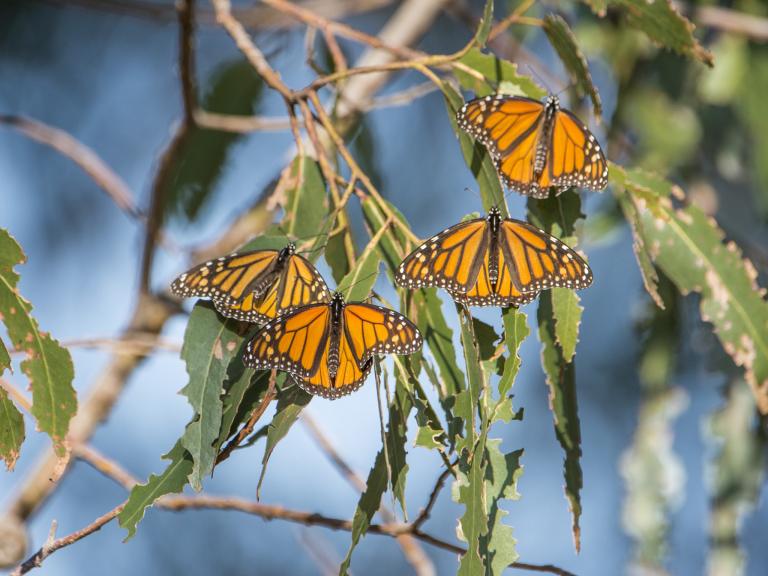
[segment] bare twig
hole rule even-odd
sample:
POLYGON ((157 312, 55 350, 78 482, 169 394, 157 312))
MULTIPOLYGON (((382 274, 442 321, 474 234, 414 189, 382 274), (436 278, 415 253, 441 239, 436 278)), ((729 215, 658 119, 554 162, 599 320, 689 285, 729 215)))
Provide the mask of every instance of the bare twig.
POLYGON ((694 11, 694 19, 698 25, 745 36, 761 43, 768 42, 768 18, 747 14, 734 10, 717 6, 697 6, 694 11))
POLYGON ((209 129, 237 133, 248 133, 258 131, 282 131, 290 129, 290 122, 288 117, 278 117, 244 116, 212 113, 201 109, 197 109, 194 114, 195 121, 198 126, 209 129))
POLYGON ((94 181, 115 203, 122 210, 134 218, 141 218, 141 213, 134 201, 133 194, 125 182, 91 149, 63 130, 57 129, 35 120, 21 116, 7 115, 0 115, 0 123, 8 126, 34 140, 50 147, 70 159, 84 170, 94 181))
POLYGON ((234 450, 238 448, 247 438, 253 431, 255 425, 264 413, 276 394, 276 381, 277 371, 273 369, 270 376, 267 390, 261 402, 254 410, 246 424, 230 442, 221 450, 216 459, 217 465, 228 458, 234 450))
POLYGON ((419 530, 429 517, 446 480, 451 474, 451 468, 446 468, 440 474, 429 497, 427 504, 417 517, 413 522, 414 529, 419 530))
MULTIPOLYGON (((340 454, 327 436, 308 412, 304 410, 301 415, 301 420, 313 438, 324 453, 331 461, 339 472, 355 490, 362 493, 366 487, 366 483, 349 465, 340 454)), ((406 558, 413 568, 416 574, 420 576, 429 576, 436 573, 434 565, 414 538, 408 534, 403 534, 396 538, 406 558)), ((379 513, 384 522, 390 523, 395 520, 395 515, 388 507, 382 504, 379 509, 379 513)))
POLYGON ((95 469, 121 485, 127 490, 131 490, 139 481, 114 461, 106 457, 90 445, 82 444, 74 448, 73 453, 76 457, 88 463, 95 469))
POLYGON ((150 276, 158 239, 160 235, 167 201, 167 195, 170 188, 170 179, 178 156, 183 149, 195 126, 196 95, 194 77, 194 0, 182 0, 178 7, 179 29, 179 51, 180 73, 184 111, 183 121, 178 125, 170 142, 161 156, 152 188, 150 205, 140 271, 140 290, 144 293, 148 293, 150 288, 150 276))

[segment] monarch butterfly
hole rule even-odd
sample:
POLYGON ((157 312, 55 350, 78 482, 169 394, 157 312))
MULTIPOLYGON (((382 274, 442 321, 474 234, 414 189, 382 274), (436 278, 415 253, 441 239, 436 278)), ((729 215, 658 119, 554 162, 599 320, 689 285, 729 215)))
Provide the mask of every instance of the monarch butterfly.
POLYGON ((493 207, 486 218, 473 219, 453 226, 434 236, 408 255, 399 266, 396 278, 399 285, 412 289, 430 286, 445 287, 456 301, 475 306, 517 306, 532 301, 540 290, 553 287, 584 288, 592 283, 592 272, 581 256, 556 238, 525 222, 509 218, 503 219, 499 210, 493 207))
POLYGON ((558 194, 570 187, 576 186, 598 191, 607 187, 608 169, 606 159, 596 138, 573 113, 560 107, 559 99, 551 94, 544 103, 524 97, 495 95, 468 101, 457 114, 459 126, 487 147, 499 172, 508 188, 521 194, 541 198, 548 197, 550 187, 555 187, 558 194))
POLYGON ((336 292, 329 303, 308 305, 271 321, 261 328, 247 344, 243 359, 246 365, 259 369, 275 368, 290 373, 298 384, 308 392, 332 399, 351 393, 361 386, 370 371, 374 354, 411 354, 422 347, 422 337, 415 325, 402 315, 390 309, 359 302, 345 303, 342 295, 336 292))
POLYGON ((324 280, 310 262, 296 253, 296 244, 290 243, 281 250, 258 250, 232 254, 198 265, 178 277, 171 285, 172 292, 183 297, 196 296, 209 297, 222 315, 239 320, 257 323, 262 323, 306 304, 329 301, 329 293, 324 280))

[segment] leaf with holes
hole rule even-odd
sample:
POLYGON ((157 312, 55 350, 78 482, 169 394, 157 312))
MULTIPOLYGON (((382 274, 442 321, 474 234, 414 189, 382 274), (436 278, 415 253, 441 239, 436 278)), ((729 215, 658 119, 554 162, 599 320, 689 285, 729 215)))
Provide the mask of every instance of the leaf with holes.
POLYGON ((683 294, 694 292, 701 294, 701 314, 703 319, 713 324, 715 332, 724 348, 736 365, 744 368, 746 379, 752 389, 759 411, 768 415, 768 303, 764 299, 765 290, 757 285, 757 273, 752 263, 744 257, 735 242, 723 243, 724 233, 714 221, 693 205, 678 209, 672 205, 672 195, 679 196, 683 193, 677 188, 659 178, 654 178, 641 171, 627 171, 617 171, 614 188, 618 192, 625 190, 631 194, 640 215, 640 232, 654 262, 672 281, 683 294))
POLYGON ((627 20, 630 25, 642 31, 653 41, 680 54, 694 58, 710 66, 714 65, 712 54, 701 46, 693 34, 695 27, 689 20, 682 16, 672 4, 671 0, 656 0, 652 2, 645 0, 610 0, 610 5, 622 7, 627 15, 627 20))
POLYGON ((178 441, 168 454, 162 458, 171 462, 160 475, 151 475, 145 484, 136 485, 131 491, 127 503, 118 516, 119 525, 129 532, 124 542, 135 536, 137 524, 143 519, 146 510, 160 497, 168 494, 181 492, 187 483, 189 475, 192 473, 193 463, 191 456, 178 441))
POLYGON ((37 321, 31 315, 32 305, 18 293, 17 284, 20 276, 14 271, 14 267, 25 262, 26 258, 17 242, 4 229, 0 229, 0 320, 5 324, 10 341, 15 348, 24 352, 26 357, 21 364, 21 370, 28 377, 32 392, 32 414, 36 419, 38 428, 50 436, 56 455, 63 458, 66 453, 65 441, 70 421, 77 409, 77 398, 72 384, 74 369, 69 352, 47 333, 40 331, 37 321))
POLYGON ((517 64, 500 58, 492 54, 485 54, 478 49, 473 48, 458 61, 462 64, 470 68, 482 76, 482 80, 474 75, 457 68, 454 72, 463 89, 474 91, 476 98, 499 92, 512 95, 520 95, 536 99, 542 99, 548 93, 528 77, 518 73, 517 64))

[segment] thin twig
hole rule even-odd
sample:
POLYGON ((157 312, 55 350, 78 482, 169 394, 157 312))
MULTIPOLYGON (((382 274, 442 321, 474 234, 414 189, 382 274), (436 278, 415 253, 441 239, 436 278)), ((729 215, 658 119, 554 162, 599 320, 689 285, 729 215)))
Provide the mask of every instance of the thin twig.
POLYGON ((255 425, 264 413, 276 394, 276 379, 277 371, 273 369, 270 376, 268 384, 268 388, 261 402, 254 410, 246 424, 230 442, 221 450, 216 459, 217 465, 227 459, 235 449, 239 447, 253 431, 255 425))
POLYGON ((427 521, 447 478, 451 475, 451 468, 446 468, 441 473, 436 481, 427 503, 424 508, 413 522, 414 529, 419 530, 422 525, 427 521))
POLYGON ((168 193, 171 187, 170 177, 173 173, 178 156, 183 150, 195 126, 195 115, 196 105, 194 63, 194 0, 182 0, 178 8, 179 30, 179 52, 180 74, 184 110, 183 121, 178 125, 170 142, 161 156, 152 188, 149 213, 140 269, 140 290, 144 293, 150 293, 150 277, 156 249, 157 240, 161 233, 168 193))
POLYGON ((194 112, 195 123, 199 126, 206 129, 237 133, 247 133, 259 131, 282 131, 290 129, 290 121, 288 117, 240 116, 241 115, 220 114, 199 109, 194 112))
POLYGON ((120 209, 133 218, 141 218, 142 215, 134 200, 133 194, 125 182, 91 149, 66 132, 27 117, 11 115, 0 115, 0 123, 13 128, 27 137, 50 147, 68 158, 83 169, 94 181, 114 202, 120 209))

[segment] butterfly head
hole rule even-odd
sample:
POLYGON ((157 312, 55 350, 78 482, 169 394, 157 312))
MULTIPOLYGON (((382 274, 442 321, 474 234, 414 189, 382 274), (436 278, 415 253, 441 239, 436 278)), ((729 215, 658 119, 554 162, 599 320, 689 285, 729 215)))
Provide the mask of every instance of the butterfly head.
POLYGON ((558 96, 554 94, 550 94, 545 101, 545 107, 548 113, 554 112, 560 110, 560 102, 558 96))
POLYGON ((278 257, 278 262, 281 263, 285 262, 289 257, 293 256, 296 252, 296 245, 292 242, 290 242, 279 252, 278 257))
POLYGON ((500 209, 496 205, 488 211, 487 219, 490 225, 492 230, 496 231, 500 228, 502 217, 500 209))

